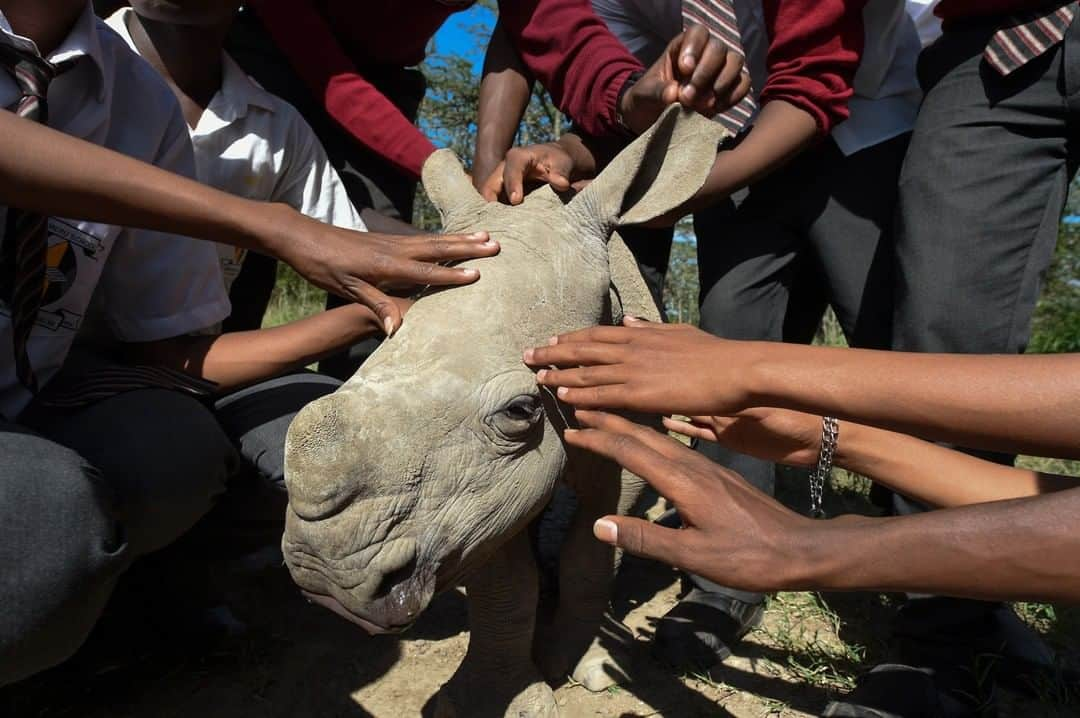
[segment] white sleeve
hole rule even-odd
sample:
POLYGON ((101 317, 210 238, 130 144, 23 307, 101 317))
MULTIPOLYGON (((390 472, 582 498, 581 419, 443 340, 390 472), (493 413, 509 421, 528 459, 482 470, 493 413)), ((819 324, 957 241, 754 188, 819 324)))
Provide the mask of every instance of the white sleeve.
MULTIPOLYGON (((124 228, 121 232, 107 260, 99 288, 103 318, 117 340, 129 342, 155 341, 195 332, 219 323, 230 314, 231 308, 223 280, 215 244, 172 234, 124 228)), ((188 178, 195 178, 194 158, 187 129, 178 107, 152 164, 188 178)))
POLYGON ((312 129, 293 107, 285 105, 278 110, 279 115, 288 119, 285 162, 279 179, 274 188, 271 201, 286 203, 303 214, 317 220, 337 226, 360 231, 368 231, 347 194, 344 184, 312 129))

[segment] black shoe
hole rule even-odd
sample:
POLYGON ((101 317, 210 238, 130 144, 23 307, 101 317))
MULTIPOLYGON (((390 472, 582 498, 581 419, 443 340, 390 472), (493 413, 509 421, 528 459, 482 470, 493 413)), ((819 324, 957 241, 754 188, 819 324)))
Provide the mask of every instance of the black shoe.
MULTIPOLYGON (((1056 665, 1055 655, 1035 630, 1022 621, 1008 605, 935 597, 911 600, 897 614, 893 629, 900 661, 907 664, 932 667, 939 674, 969 674, 977 681, 977 690, 993 682, 1034 696, 1033 687, 1055 675, 1056 665)), ((962 682, 959 677, 953 682, 962 682)))
POLYGON ((654 657, 667 664, 681 668, 707 669, 729 657, 731 653, 730 647, 761 623, 764 611, 763 603, 746 603, 724 594, 707 592, 699 588, 693 588, 680 602, 658 621, 652 647, 654 657))
POLYGON ((960 700, 940 690, 933 669, 894 664, 881 664, 863 677, 854 691, 846 697, 829 703, 822 714, 827 718, 988 718, 987 707, 960 700))

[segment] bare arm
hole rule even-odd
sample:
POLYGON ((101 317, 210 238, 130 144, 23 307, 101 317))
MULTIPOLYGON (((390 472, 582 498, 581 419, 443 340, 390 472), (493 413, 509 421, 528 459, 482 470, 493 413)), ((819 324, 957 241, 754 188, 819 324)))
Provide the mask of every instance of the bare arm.
POLYGON ((1074 524, 1080 508, 1080 488, 1037 497, 980 504, 896 518, 842 517, 822 522, 797 515, 734 474, 670 438, 614 415, 578 410, 577 417, 585 429, 565 432, 567 442, 610 458, 645 479, 676 504, 686 527, 672 530, 632 517, 606 516, 597 521, 593 531, 599 539, 645 557, 657 559, 733 587, 756 591, 795 590, 864 590, 911 591, 985 599, 1080 601, 1080 535, 1074 524))
POLYGON ((501 23, 496 23, 486 53, 480 89, 477 128, 476 150, 472 170, 473 183, 479 189, 502 160, 511 146, 530 98, 533 82, 521 58, 510 41, 501 23))
POLYGON ((559 336, 555 345, 535 348, 526 354, 526 362, 537 367, 559 366, 575 368, 540 371, 537 381, 557 389, 563 400, 585 408, 612 408, 691 416, 735 414, 749 407, 772 406, 825 415, 969 447, 1063 458, 1080 458, 1080 354, 1004 356, 921 354, 721 340, 686 325, 657 325, 631 320, 626 327, 597 327, 559 336))
POLYGON ((376 315, 363 305, 346 305, 273 328, 231 333, 214 336, 187 336, 154 342, 128 345, 128 352, 134 361, 166 366, 216 382, 223 391, 264 380, 315 362, 363 339, 381 333, 383 329, 376 315))
POLYGON ((703 186, 688 202, 652 223, 659 226, 672 224, 685 215, 712 205, 778 169, 814 142, 819 133, 815 118, 808 112, 785 101, 777 100, 764 105, 755 122, 753 128, 738 145, 731 149, 719 152, 712 169, 703 186))
MULTIPOLYGON (((866 476, 895 491, 933 506, 948 507, 1033 496, 1054 491, 1080 487, 1080 479, 1037 472, 990 462, 902 434, 844 421, 839 423, 839 439, 834 460, 836 465, 866 476)), ((731 450, 784 464, 814 466, 820 451, 822 420, 820 416, 785 409, 753 408, 732 417, 710 416, 692 416, 690 422, 668 418, 663 421, 668 429, 693 437, 719 442, 731 450)))
POLYGON ((400 326, 401 314, 381 289, 391 286, 470 283, 479 277, 475 269, 439 267, 430 262, 495 254, 499 249, 485 235, 403 238, 337 228, 306 217, 284 205, 256 202, 232 196, 183 177, 2 111, 0 115, 0 202, 38 212, 195 237, 260 251, 285 261, 319 287, 367 305, 380 316, 390 332, 400 326))

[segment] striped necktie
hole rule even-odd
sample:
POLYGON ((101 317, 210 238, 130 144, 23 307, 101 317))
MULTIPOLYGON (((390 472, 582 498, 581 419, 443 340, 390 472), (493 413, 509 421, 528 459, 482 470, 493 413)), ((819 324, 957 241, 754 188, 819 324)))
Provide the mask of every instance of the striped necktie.
MULTIPOLYGON (((34 394, 39 387, 27 351, 27 345, 40 308, 45 287, 48 218, 41 214, 8 207, 3 244, 0 254, 0 295, 7 303, 11 315, 12 335, 16 374, 19 381, 34 394)), ((18 116, 44 124, 48 123, 47 89, 52 80, 73 65, 74 61, 57 65, 50 63, 34 52, 0 43, 0 67, 9 72, 19 88, 21 95, 13 110, 18 116)))
POLYGON ((1077 9, 1075 0, 1050 6, 1040 10, 1011 17, 1005 25, 996 31, 984 51, 984 59, 1003 76, 1007 76, 1062 41, 1077 9))
MULTIPOLYGON (((682 0, 682 15, 685 29, 697 24, 705 27, 711 35, 741 56, 746 56, 742 48, 739 30, 732 0, 682 0)), ((732 107, 713 118, 731 132, 736 135, 749 124, 757 108, 752 89, 742 100, 732 107)))

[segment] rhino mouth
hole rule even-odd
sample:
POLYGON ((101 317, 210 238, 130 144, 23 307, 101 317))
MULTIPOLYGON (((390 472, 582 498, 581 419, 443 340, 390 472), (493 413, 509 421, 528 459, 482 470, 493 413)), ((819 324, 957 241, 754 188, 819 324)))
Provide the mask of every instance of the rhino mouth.
POLYGON ((359 626, 369 634, 374 635, 401 633, 411 627, 412 622, 398 626, 385 626, 374 622, 352 611, 334 597, 328 595, 316 593, 301 589, 302 595, 311 602, 328 609, 343 618, 359 626))

